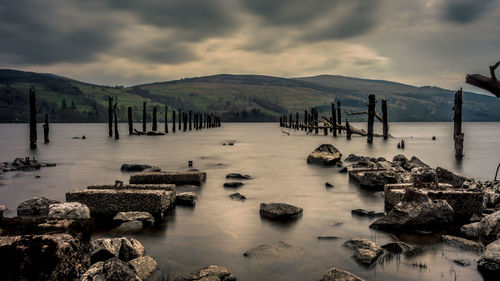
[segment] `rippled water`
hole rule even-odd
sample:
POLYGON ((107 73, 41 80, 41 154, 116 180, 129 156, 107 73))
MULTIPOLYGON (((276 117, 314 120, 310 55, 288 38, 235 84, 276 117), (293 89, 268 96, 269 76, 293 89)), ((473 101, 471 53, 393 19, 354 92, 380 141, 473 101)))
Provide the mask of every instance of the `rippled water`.
MULTIPOLYGON (((482 280, 474 265, 479 255, 444 245, 434 236, 399 235, 400 239, 414 245, 426 247, 423 254, 412 258, 400 257, 368 269, 361 266, 351 259, 351 251, 341 246, 348 239, 357 237, 370 239, 380 244, 395 241, 390 234, 369 229, 369 224, 374 220, 351 216, 351 210, 356 208, 383 211, 383 198, 381 194, 361 189, 349 180, 347 174, 339 174, 335 168, 326 168, 306 164, 306 156, 321 143, 332 143, 346 156, 351 153, 391 159, 396 154, 415 155, 431 166, 441 166, 477 179, 492 179, 500 158, 500 123, 465 123, 465 159, 458 163, 454 158, 451 123, 391 123, 391 134, 396 137, 387 141, 376 139, 372 145, 366 145, 366 138, 356 137, 349 141, 345 137, 307 136, 302 131, 283 134, 276 123, 246 123, 242 124, 223 124, 222 128, 173 134, 161 137, 127 136, 127 124, 120 124, 122 135, 119 141, 107 137, 107 124, 51 124, 51 143, 47 145, 41 143, 36 151, 30 151, 27 143, 28 126, 24 124, 0 124, 0 161, 12 161, 15 157, 34 156, 41 161, 57 163, 57 167, 43 169, 33 172, 9 172, 0 176, 0 204, 5 204, 12 211, 9 215, 14 216, 17 204, 34 195, 63 200, 65 191, 93 184, 113 183, 116 178, 127 181, 130 174, 120 172, 121 163, 145 163, 158 166, 165 170, 185 170, 189 160, 193 160, 195 167, 208 173, 207 183, 197 190, 199 198, 195 209, 179 206, 167 218, 165 225, 161 229, 133 235, 144 244, 148 253, 158 261, 164 272, 173 275, 211 264, 227 266, 240 280, 318 280, 330 267, 337 267, 354 273, 368 280, 482 280), (304 208, 303 216, 292 224, 276 224, 260 218, 258 205, 262 202, 286 202, 304 208), (298 253, 288 257, 261 260, 243 257, 243 252, 260 244, 269 244, 280 240, 284 241, 296 247, 298 253), (229 199, 228 195, 237 191, 221 187, 228 172, 239 172, 249 174, 255 177, 237 190, 249 199, 243 202, 229 199), (472 266, 460 267, 451 261, 457 258, 469 259, 472 266), (406 143, 406 150, 397 150, 396 145, 403 137, 406 143), (337 240, 318 240, 317 236, 340 236, 337 240), (235 140, 235 146, 223 146, 222 141, 235 140), (335 188, 325 189, 326 181, 333 184, 335 188), (413 263, 426 264, 426 268, 414 267, 413 263), (71 138, 86 135, 86 140, 71 138)), ((360 127, 365 124, 353 124, 360 127)))

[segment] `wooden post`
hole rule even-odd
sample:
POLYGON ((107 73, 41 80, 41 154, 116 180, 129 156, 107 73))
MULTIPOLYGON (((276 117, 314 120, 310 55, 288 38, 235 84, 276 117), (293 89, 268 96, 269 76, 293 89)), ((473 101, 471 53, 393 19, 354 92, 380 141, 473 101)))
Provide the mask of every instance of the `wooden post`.
POLYGON ((384 139, 388 139, 388 133, 389 129, 388 124, 387 107, 387 102, 386 100, 382 100, 382 107, 383 131, 383 137, 384 139))
POLYGON ((333 132, 333 136, 336 137, 337 135, 337 122, 335 108, 335 104, 333 103, 330 105, 332 106, 331 111, 332 109, 332 121, 331 119, 333 129, 332 132, 333 132))
POLYGON ((113 135, 113 98, 112 96, 109 96, 108 103, 108 129, 109 137, 112 137, 113 135))
POLYGON ((315 134, 317 135, 319 131, 318 126, 319 122, 318 124, 318 112, 316 108, 314 108, 314 118, 315 134))
POLYGON ((282 116, 280 116, 279 121, 280 127, 282 127, 282 116))
POLYGON ((168 134, 168 106, 165 106, 165 133, 168 134))
POLYGON ((152 126, 152 131, 157 131, 157 109, 156 105, 153 109, 152 126))
POLYGON ((198 130, 198 113, 195 113, 194 116, 194 126, 195 130, 198 130))
POLYGON ((347 120, 346 118, 346 135, 348 140, 352 139, 351 138, 351 133, 352 135, 351 128, 348 121, 347 120))
POLYGON ((45 117, 45 122, 43 126, 44 132, 44 143, 48 143, 50 142, 49 137, 49 126, 48 115, 46 112, 45 117))
POLYGON ((187 113, 185 112, 183 112, 183 126, 184 124, 183 129, 184 133, 187 129, 187 113))
POLYGON ((130 107, 128 107, 128 121, 129 135, 132 135, 134 133, 133 130, 132 112, 132 108, 130 107))
POLYGON ((172 130, 174 134, 176 130, 176 112, 177 111, 173 110, 172 117, 172 130))
MULTIPOLYGON (((339 101, 337 101, 337 118, 338 124, 341 125, 341 102, 339 101)), ((339 125, 338 129, 338 134, 341 134, 342 133, 341 128, 339 125)))
POLYGON ((296 112, 296 116, 295 129, 297 129, 298 131, 299 127, 299 114, 300 113, 296 112))
POLYGON ((115 140, 118 139, 119 139, 118 124, 117 118, 118 120, 117 113, 117 103, 115 103, 114 106, 114 126, 115 126, 114 130, 115 136, 115 140))
POLYGON ((372 143, 373 141, 373 131, 375 112, 375 95, 369 95, 368 100, 369 98, 368 105, 368 126, 367 141, 368 143, 372 143))
POLYGON ((456 159, 462 159, 464 155, 463 154, 463 149, 464 135, 462 132, 462 88, 455 93, 454 100, 454 119, 453 117, 454 123, 454 131, 455 151, 455 155, 456 159))
POLYGON ((147 117, 146 112, 146 102, 143 102, 143 116, 142 120, 143 128, 143 132, 146 132, 146 121, 147 117))
POLYGON ((179 132, 181 131, 182 121, 182 119, 183 115, 181 110, 180 107, 178 111, 179 115, 179 122, 178 126, 179 132))
POLYGON ((32 149, 36 149, 37 147, 37 127, 36 129, 37 123, 37 115, 36 100, 36 96, 35 92, 31 87, 29 90, 30 114, 30 126, 29 124, 30 129, 30 133, 29 137, 30 143, 30 148, 32 149))
POLYGON ((192 112, 193 111, 189 110, 189 131, 193 130, 192 129, 192 112))

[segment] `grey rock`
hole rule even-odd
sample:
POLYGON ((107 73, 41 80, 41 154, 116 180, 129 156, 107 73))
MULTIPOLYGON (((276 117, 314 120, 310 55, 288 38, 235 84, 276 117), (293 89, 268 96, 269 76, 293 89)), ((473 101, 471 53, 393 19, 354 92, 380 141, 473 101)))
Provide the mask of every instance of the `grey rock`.
POLYGON ((121 224, 127 222, 134 221, 138 221, 142 222, 144 226, 151 226, 155 223, 155 219, 154 218, 150 213, 146 212, 131 211, 129 212, 119 212, 113 219, 113 221, 117 224, 121 224))
POLYGON ((349 272, 335 268, 331 268, 320 280, 321 281, 363 281, 365 280, 349 272))
POLYGON ((137 240, 133 238, 129 239, 122 237, 120 238, 102 238, 91 241, 90 248, 90 253, 91 263, 93 264, 100 261, 104 261, 113 257, 119 258, 124 261, 128 261, 144 255, 144 248, 142 244, 137 240))
POLYGON ((370 157, 362 156, 358 156, 354 154, 349 154, 347 158, 345 158, 344 162, 357 162, 364 161, 369 162, 372 160, 370 160, 371 158, 370 157))
POLYGON ((245 175, 238 173, 230 173, 226 175, 226 179, 250 179, 253 178, 249 175, 245 175))
POLYGON ((403 167, 404 166, 409 162, 408 158, 404 155, 400 154, 393 157, 393 162, 394 162, 403 167))
POLYGON ((500 238, 486 246, 485 252, 483 253, 478 262, 477 266, 480 271, 489 274, 499 276, 500 272, 500 238))
POLYGON ((68 202, 66 203, 50 204, 49 209, 48 217, 54 219, 90 219, 90 211, 88 207, 78 202, 68 202))
POLYGON ((197 198, 197 196, 195 193, 191 192, 184 192, 176 195, 176 204, 181 205, 191 206, 195 206, 197 198))
POLYGON ((209 265, 208 267, 200 269, 201 270, 196 270, 188 274, 184 275, 174 278, 174 281, 193 281, 197 280, 204 281, 237 281, 236 277, 225 267, 214 265, 209 265))
POLYGON ((105 261, 98 262, 94 264, 81 276, 80 281, 142 281, 142 279, 125 263, 117 258, 112 258, 105 261))
POLYGON ((413 184, 415 188, 432 188, 436 189, 437 187, 437 176, 435 170, 430 168, 424 167, 419 167, 411 169, 411 177, 413 184))
POLYGON ((347 173, 348 172, 348 168, 346 167, 341 167, 338 172, 341 173, 347 173))
POLYGON ((399 254, 403 252, 404 250, 404 249, 401 243, 396 242, 392 242, 381 246, 381 248, 382 248, 386 250, 390 253, 393 254, 399 254))
POLYGON ((140 257, 144 255, 145 250, 142 244, 137 240, 133 238, 128 239, 123 237, 121 238, 120 238, 122 242, 119 253, 119 258, 123 261, 127 261, 140 257))
POLYGON ((148 256, 143 256, 135 259, 131 260, 127 263, 128 265, 136 274, 141 280, 149 280, 152 275, 158 270, 158 265, 157 263, 152 257, 148 256))
POLYGON ((271 219, 279 219, 283 220, 294 219, 298 218, 302 213, 304 209, 289 204, 283 203, 260 203, 260 216, 271 219))
POLYGON ((246 197, 243 195, 239 193, 232 193, 234 194, 230 194, 229 196, 231 199, 246 200, 246 197))
POLYGON ((370 217, 379 217, 384 216, 384 213, 372 211, 370 211, 362 209, 355 209, 351 211, 351 214, 359 216, 370 217))
POLYGON ((157 167, 145 164, 122 164, 121 169, 119 170, 126 172, 133 172, 152 171, 160 171, 161 169, 157 167))
POLYGON ((227 182, 223 184, 224 187, 229 188, 238 188, 244 185, 244 183, 242 182, 227 182))
POLYGON ((490 243, 498 239, 500 237, 498 237, 500 233, 500 211, 496 212, 488 215, 483 218, 480 223, 479 230, 479 237, 482 242, 486 244, 490 243))
POLYGON ((478 239, 479 235, 480 222, 475 222, 473 223, 467 224, 462 226, 460 229, 461 234, 467 237, 468 238, 474 239, 478 239))
POLYGON ((394 171, 384 170, 358 170, 352 169, 349 173, 350 178, 357 181, 361 187, 367 188, 373 190, 383 190, 386 184, 393 184, 398 183, 398 173, 394 171))
POLYGON ((332 183, 326 182, 325 185, 325 187, 329 188, 333 188, 335 186, 331 184, 332 183))
POLYGON ((3 216, 3 214, 6 209, 7 208, 3 205, 0 205, 0 218, 4 217, 3 216))
POLYGON ((48 199, 43 197, 39 197, 35 196, 19 204, 17 208, 17 216, 39 216, 44 217, 48 216, 49 210, 49 206, 52 204, 62 203, 60 201, 48 199))
POLYGON ((242 254, 246 257, 258 258, 269 257, 284 257, 291 254, 295 250, 291 245, 287 243, 282 241, 277 242, 272 244, 263 244, 253 248, 247 251, 242 254))
POLYGON ((382 248, 377 245, 373 242, 366 239, 351 239, 342 244, 346 247, 353 250, 353 258, 359 263, 363 265, 368 267, 372 266, 383 253, 382 248))
POLYGON ((470 261, 469 260, 461 259, 456 259, 454 260, 453 261, 453 262, 459 265, 465 267, 463 266, 468 266, 470 265, 470 261))
POLYGON ((448 244, 454 247, 457 247, 465 250, 469 250, 479 252, 481 252, 483 249, 481 245, 473 241, 459 237, 447 235, 442 235, 442 240, 448 244))
POLYGON ((441 167, 437 167, 436 170, 436 174, 439 182, 442 183, 446 183, 450 184, 455 188, 460 188, 463 184, 465 181, 469 180, 468 178, 458 175, 448 170, 441 167))
POLYGON ((330 144, 322 144, 311 153, 307 158, 307 163, 310 164, 318 164, 326 166, 336 165, 335 164, 340 161, 342 155, 339 150, 332 145, 330 144))

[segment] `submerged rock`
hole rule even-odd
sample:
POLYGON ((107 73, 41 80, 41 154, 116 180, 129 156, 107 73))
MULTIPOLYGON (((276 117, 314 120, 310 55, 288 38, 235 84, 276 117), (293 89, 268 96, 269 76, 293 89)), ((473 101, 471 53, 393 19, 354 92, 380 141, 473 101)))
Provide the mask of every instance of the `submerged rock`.
POLYGON ((118 258, 112 258, 105 261, 101 261, 94 264, 81 276, 80 281, 95 281, 99 280, 114 281, 142 281, 142 279, 136 274, 132 268, 118 258))
POLYGON ((145 164, 122 164, 121 169, 119 170, 126 172, 133 172, 152 171, 160 171, 161 169, 157 167, 145 164))
POLYGON ((340 161, 342 155, 339 150, 332 145, 330 144, 322 144, 311 153, 307 158, 307 163, 310 164, 318 164, 326 166, 336 165, 335 164, 340 161))
POLYGON ((499 276, 500 272, 500 238, 487 246, 485 251, 480 258, 477 265, 478 269, 482 272, 492 276, 499 276))
POLYGON ((380 212, 370 211, 362 209, 355 209, 351 211, 351 214, 359 216, 372 217, 379 217, 384 216, 384 213, 380 212))
POLYGON ((56 204, 61 203, 60 201, 49 199, 42 197, 35 196, 19 204, 17 208, 17 216, 40 216, 44 217, 48 216, 49 210, 49 206, 52 204, 56 204))
POLYGON ((480 223, 479 230, 479 237, 482 242, 486 244, 490 243, 498 239, 500 235, 500 211, 496 212, 488 215, 483 218, 480 223))
POLYGON ((146 212, 132 211, 130 212, 119 212, 113 219, 113 221, 117 224, 121 224, 127 222, 134 221, 138 221, 142 222, 144 226, 149 226, 153 225, 155 221, 153 216, 150 213, 146 212))
POLYGON ((365 266, 370 266, 374 264, 377 260, 383 253, 382 248, 377 245, 373 242, 366 239, 351 239, 342 244, 346 247, 353 250, 353 258, 359 263, 365 266))
POLYGON ((251 176, 249 175, 245 175, 238 173, 230 173, 226 175, 226 179, 251 179, 251 176))
POLYGON ((176 204, 180 205, 191 206, 195 206, 196 204, 197 196, 195 193, 191 192, 184 192, 176 195, 176 204))
POLYGON ((229 196, 231 199, 246 200, 246 197, 243 195, 239 193, 232 193, 234 194, 230 194, 229 196))
POLYGON ((289 255, 294 249, 291 245, 287 243, 282 241, 277 242, 272 244, 263 244, 251 249, 247 251, 242 254, 246 257, 258 258, 269 257, 283 257, 289 255))
POLYGON ((49 210, 48 217, 55 219, 90 219, 90 212, 89 208, 85 205, 78 202, 65 202, 67 203, 52 204, 49 206, 49 210))
POLYGON ((225 267, 214 265, 209 265, 208 267, 193 271, 193 272, 177 277, 172 280, 177 281, 194 281, 198 280, 202 281, 237 281, 236 277, 225 267))
POLYGON ((322 281, 364 281, 364 280, 357 276, 349 272, 345 271, 336 268, 332 268, 319 280, 322 281))
POLYGON ((459 237, 447 235, 443 235, 442 238, 443 241, 452 246, 460 248, 465 250, 469 250, 479 252, 481 252, 483 248, 482 247, 481 245, 473 241, 459 237))
POLYGON ((468 266, 470 265, 470 261, 469 260, 461 259, 456 259, 454 260, 453 261, 453 262, 461 266, 468 266))
POLYGON ((271 219, 284 220, 295 219, 299 217, 302 213, 304 209, 289 204, 283 203, 261 203, 260 208, 260 216, 271 219))
POLYGON ((223 184, 224 187, 229 188, 238 188, 244 185, 244 183, 242 182, 227 182, 223 184))

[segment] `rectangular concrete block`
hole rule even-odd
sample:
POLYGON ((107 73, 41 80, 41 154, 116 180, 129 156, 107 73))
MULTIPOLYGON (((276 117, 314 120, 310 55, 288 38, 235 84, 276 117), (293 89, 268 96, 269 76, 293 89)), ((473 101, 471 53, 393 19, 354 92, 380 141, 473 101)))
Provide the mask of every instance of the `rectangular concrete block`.
POLYGON ((123 189, 142 190, 158 190, 175 191, 176 189, 176 185, 174 184, 127 184, 122 186, 112 185, 91 185, 86 188, 89 189, 123 189))
POLYGON ((66 193, 66 202, 79 202, 86 205, 90 209, 92 217, 114 217, 118 212, 137 211, 143 211, 151 213, 154 217, 163 217, 163 213, 175 205, 175 191, 157 190, 107 189, 89 189, 85 190, 75 190, 66 193))
POLYGON ((205 182, 206 178, 206 173, 197 171, 184 171, 180 172, 146 172, 136 173, 131 175, 129 180, 130 184, 164 184, 187 185, 192 185, 201 186, 205 182))

